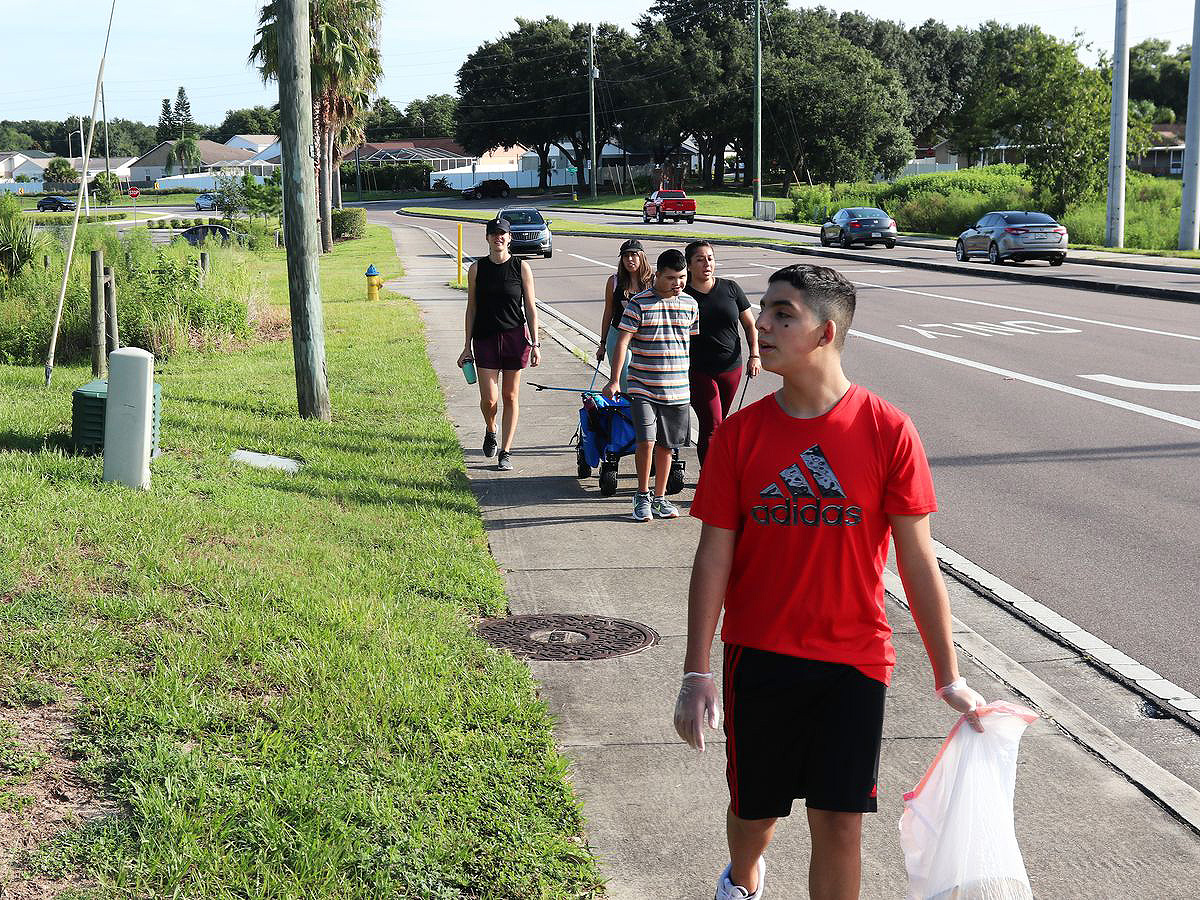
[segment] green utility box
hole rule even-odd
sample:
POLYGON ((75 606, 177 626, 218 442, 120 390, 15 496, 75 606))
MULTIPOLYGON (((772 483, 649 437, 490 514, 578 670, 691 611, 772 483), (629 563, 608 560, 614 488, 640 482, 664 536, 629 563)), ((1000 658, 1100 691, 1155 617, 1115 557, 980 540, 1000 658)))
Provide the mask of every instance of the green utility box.
MULTIPOLYGON (((77 452, 99 453, 103 451, 105 431, 105 415, 108 384, 106 379, 97 379, 75 390, 72 397, 72 441, 77 452)), ((157 457, 160 452, 161 385, 155 383, 153 388, 152 433, 151 458, 157 457)))

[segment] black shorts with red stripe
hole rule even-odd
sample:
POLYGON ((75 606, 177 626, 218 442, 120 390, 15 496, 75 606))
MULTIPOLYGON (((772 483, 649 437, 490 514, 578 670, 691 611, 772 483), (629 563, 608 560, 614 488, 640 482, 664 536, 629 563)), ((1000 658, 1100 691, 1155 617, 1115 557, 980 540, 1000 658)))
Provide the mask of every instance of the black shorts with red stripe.
POLYGON ((805 659, 727 643, 725 650, 723 679, 727 767, 732 813, 743 820, 789 816, 794 799, 804 798, 808 808, 841 812, 876 812, 877 782, 886 690, 885 684, 846 664, 805 659))

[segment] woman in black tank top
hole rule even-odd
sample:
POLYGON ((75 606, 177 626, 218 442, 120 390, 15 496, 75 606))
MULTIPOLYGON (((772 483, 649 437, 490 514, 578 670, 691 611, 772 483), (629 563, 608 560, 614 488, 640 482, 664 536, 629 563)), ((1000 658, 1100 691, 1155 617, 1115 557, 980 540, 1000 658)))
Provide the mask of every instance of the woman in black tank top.
POLYGON ((482 451, 489 458, 498 453, 497 468, 503 471, 512 470, 511 449, 519 412, 518 396, 522 368, 540 363, 540 345, 533 275, 528 263, 510 255, 511 229, 506 219, 498 218, 487 223, 488 256, 473 263, 468 270, 468 295, 465 320, 465 344, 458 360, 460 368, 469 360, 473 360, 477 371, 481 411, 486 425, 482 451), (503 399, 502 429, 498 439, 497 424, 501 395, 503 399))

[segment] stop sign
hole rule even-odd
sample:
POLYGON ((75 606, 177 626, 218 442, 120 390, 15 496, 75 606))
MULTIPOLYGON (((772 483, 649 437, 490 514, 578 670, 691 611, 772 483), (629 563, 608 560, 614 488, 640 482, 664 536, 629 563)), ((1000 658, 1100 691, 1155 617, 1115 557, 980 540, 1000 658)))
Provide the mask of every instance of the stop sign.
POLYGON ((130 187, 128 194, 131 198, 136 199, 140 194, 140 190, 136 187, 130 187))

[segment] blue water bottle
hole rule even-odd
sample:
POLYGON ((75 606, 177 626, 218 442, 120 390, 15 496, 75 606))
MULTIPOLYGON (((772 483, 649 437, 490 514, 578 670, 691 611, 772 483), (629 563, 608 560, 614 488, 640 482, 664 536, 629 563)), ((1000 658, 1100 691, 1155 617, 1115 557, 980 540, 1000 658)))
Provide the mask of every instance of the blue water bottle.
POLYGON ((477 374, 475 365, 473 359, 469 357, 464 362, 462 368, 465 379, 468 384, 475 384, 477 381, 477 374))

